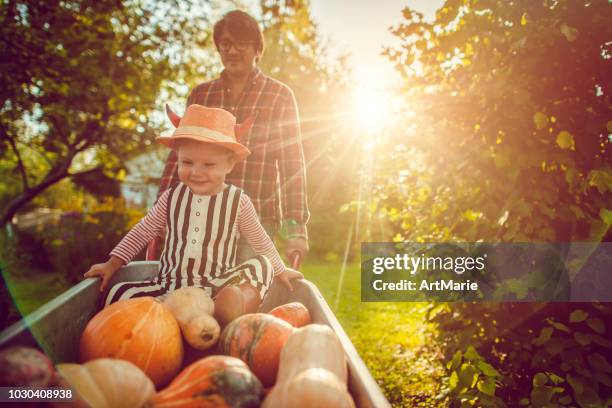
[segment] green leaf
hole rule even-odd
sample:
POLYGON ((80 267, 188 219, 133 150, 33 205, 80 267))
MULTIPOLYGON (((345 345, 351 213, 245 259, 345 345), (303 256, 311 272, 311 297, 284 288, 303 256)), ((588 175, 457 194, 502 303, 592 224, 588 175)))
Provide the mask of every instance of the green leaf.
POLYGON ((459 374, 459 384, 466 387, 470 388, 474 387, 478 378, 478 374, 475 368, 471 365, 467 363, 463 363, 461 367, 459 374))
POLYGON ((583 310, 579 309, 573 311, 570 315, 570 322, 575 323, 577 323, 583 321, 588 317, 588 313, 583 310))
POLYGON ((561 323, 553 321, 554 320, 548 319, 548 323, 552 326, 561 331, 568 333, 570 333, 570 329, 565 325, 561 323))
POLYGON ((453 371, 450 376, 449 381, 449 387, 451 391, 455 389, 457 386, 459 382, 459 378, 456 371, 453 371))
POLYGON ((459 349, 454 355, 452 359, 447 363, 447 367, 450 371, 454 371, 458 366, 461 360, 462 356, 462 353, 459 349))
POLYGON ((520 399, 519 403, 521 406, 525 406, 529 405, 530 401, 528 398, 524 398, 520 399))
POLYGON ((612 172, 607 169, 605 170, 594 170, 590 171, 587 177, 588 185, 591 187, 596 187, 599 192, 603 194, 611 189, 612 185, 612 172))
POLYGON ((595 369, 607 373, 612 373, 612 367, 604 356, 599 353, 592 353, 586 358, 590 366, 595 369))
POLYGON ((599 213, 600 217, 606 224, 611 225, 612 225, 612 211, 609 210, 605 208, 601 208, 599 213))
POLYGON ((577 394, 583 392, 584 388, 584 384, 581 378, 568 373, 566 376, 566 380, 574 390, 577 394))
POLYGON ((541 387, 545 385, 548 381, 548 376, 544 373, 540 372, 535 375, 532 382, 533 382, 533 387, 541 387))
POLYGON ((535 345, 542 345, 548 341, 551 337, 553 333, 553 328, 549 327, 546 327, 542 328, 538 338, 533 340, 532 343, 535 345))
POLYGON ((533 117, 533 120, 537 129, 539 130, 544 129, 547 125, 549 121, 549 119, 547 115, 541 112, 536 112, 533 117))
POLYGON ((545 386, 543 387, 533 387, 531 394, 531 402, 534 407, 538 407, 543 406, 549 403, 554 393, 553 388, 551 387, 545 386))
POLYGON ((590 335, 580 332, 575 332, 574 334, 574 338, 578 344, 582 346, 586 346, 586 345, 590 344, 592 339, 590 335))
POLYGON ((582 408, 602 408, 602 403, 600 398, 594 390, 590 389, 586 389, 583 393, 578 393, 574 396, 577 402, 582 408))
POLYGON ((477 386, 478 390, 485 394, 490 396, 494 396, 495 394, 495 380, 492 378, 486 378, 483 380, 478 381, 477 386))
POLYGON ((588 318, 587 321, 588 326, 593 330, 598 333, 601 334, 605 333, 606 330, 605 325, 602 319, 598 318, 588 318))
POLYGON ((469 346, 466 351, 464 355, 464 358, 470 360, 475 360, 480 359, 482 358, 473 346, 469 346))
POLYGON ((501 377, 500 373, 492 366, 486 362, 484 361, 478 361, 477 366, 485 376, 494 377, 501 377))
POLYGON ((557 136, 556 141, 559 146, 563 149, 575 150, 575 144, 574 139, 572 134, 565 130, 560 132, 557 136))

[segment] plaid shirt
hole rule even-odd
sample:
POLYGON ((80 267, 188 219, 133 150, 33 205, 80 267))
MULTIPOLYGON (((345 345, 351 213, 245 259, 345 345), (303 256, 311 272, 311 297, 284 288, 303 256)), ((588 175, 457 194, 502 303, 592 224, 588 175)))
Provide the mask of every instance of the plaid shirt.
MULTIPOLYGON (((256 115, 253 127, 241 142, 249 148, 251 152, 247 159, 237 164, 225 180, 243 189, 251 199, 262 222, 268 222, 282 227, 287 238, 307 237, 306 225, 309 215, 307 204, 305 168, 297 106, 292 90, 287 86, 265 75, 257 67, 251 74, 243 93, 238 97, 236 105, 232 105, 229 87, 223 73, 219 79, 201 84, 193 89, 188 98, 187 105, 196 104, 224 109, 237 116, 237 123, 241 123, 252 114, 256 115)), ((168 188, 178 184, 177 165, 177 156, 174 150, 169 155, 161 180, 158 197, 168 188)))

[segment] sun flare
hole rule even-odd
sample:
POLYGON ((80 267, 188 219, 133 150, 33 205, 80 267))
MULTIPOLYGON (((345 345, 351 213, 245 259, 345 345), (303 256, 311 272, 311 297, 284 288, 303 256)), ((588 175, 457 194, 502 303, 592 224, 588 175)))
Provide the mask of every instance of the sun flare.
POLYGON ((387 91, 379 89, 361 87, 357 89, 352 97, 352 114, 355 125, 367 133, 372 134, 380 132, 391 123, 392 116, 393 96, 387 91))

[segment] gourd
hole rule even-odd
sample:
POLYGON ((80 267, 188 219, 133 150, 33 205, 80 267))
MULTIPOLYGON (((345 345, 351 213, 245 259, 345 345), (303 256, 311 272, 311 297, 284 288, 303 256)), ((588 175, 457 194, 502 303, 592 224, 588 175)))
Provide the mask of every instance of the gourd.
POLYGON ((287 381, 278 383, 267 396, 262 405, 262 408, 283 408, 287 407, 298 408, 354 408, 355 406, 350 394, 347 392, 346 385, 338 379, 334 373, 322 368, 310 368, 301 372, 287 381))
POLYGON ((244 361, 266 387, 273 385, 276 380, 281 349, 294 329, 291 325, 284 321, 268 314, 260 313, 254 313, 241 316, 229 323, 222 332, 219 342, 219 349, 224 354, 239 358, 244 361))
POLYGON ((280 357, 278 376, 278 383, 289 380, 304 370, 311 368, 321 368, 331 371, 346 386, 348 376, 346 359, 344 350, 337 336, 329 326, 317 324, 311 324, 296 330, 287 340, 281 352, 280 357))
POLYGON ((136 365, 124 360, 103 358, 91 361, 82 365, 76 364, 57 364, 57 371, 74 391, 77 395, 72 403, 79 407, 104 408, 140 408, 155 394, 155 389, 151 380, 136 365))
POLYGON ((185 368, 172 382, 168 387, 155 395, 148 407, 162 408, 167 407, 222 407, 243 408, 260 406, 263 396, 263 387, 255 375, 251 372, 243 361, 233 357, 216 355, 201 359, 185 368))
POLYGON ((80 339, 80 361, 85 362, 100 358, 116 358, 129 361, 141 369, 153 382, 158 387, 167 384, 178 372, 182 363, 183 355, 183 345, 179 327, 174 317, 162 304, 159 300, 151 297, 140 297, 116 302, 105 308, 93 317, 87 325, 80 339))
POLYGON ((302 303, 298 302, 293 302, 291 303, 285 304, 272 309, 269 313, 289 323, 294 327, 299 328, 311 323, 311 319, 310 314, 308 310, 302 303))
POLYGON ((15 346, 4 349, 0 352, 0 386, 5 387, 46 387, 53 381, 54 373, 54 368, 52 363, 48 357, 40 351, 34 348, 19 346, 15 346))
POLYGON ((220 326, 213 316, 214 312, 214 303, 205 290, 197 287, 184 287, 171 292, 163 303, 176 319, 179 324, 183 336, 189 345, 198 350, 206 350, 213 346, 218 340, 220 333, 220 326))

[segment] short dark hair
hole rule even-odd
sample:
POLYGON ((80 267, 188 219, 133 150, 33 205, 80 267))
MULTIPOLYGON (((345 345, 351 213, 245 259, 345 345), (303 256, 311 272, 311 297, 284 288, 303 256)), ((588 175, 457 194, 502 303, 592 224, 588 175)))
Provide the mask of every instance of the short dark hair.
POLYGON ((230 34, 237 39, 242 40, 249 40, 254 41, 255 48, 259 53, 263 53, 264 47, 264 37, 259 25, 253 17, 247 13, 241 10, 234 10, 225 14, 222 19, 217 22, 214 26, 213 35, 213 40, 218 50, 218 45, 219 39, 223 30, 227 29, 230 34))

